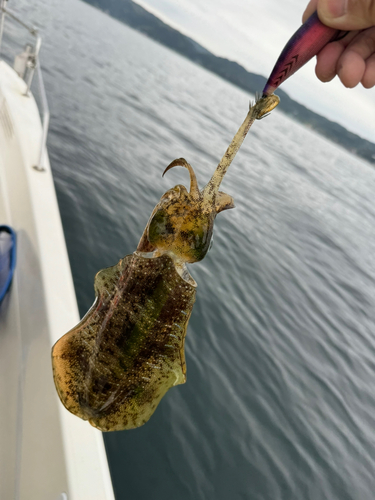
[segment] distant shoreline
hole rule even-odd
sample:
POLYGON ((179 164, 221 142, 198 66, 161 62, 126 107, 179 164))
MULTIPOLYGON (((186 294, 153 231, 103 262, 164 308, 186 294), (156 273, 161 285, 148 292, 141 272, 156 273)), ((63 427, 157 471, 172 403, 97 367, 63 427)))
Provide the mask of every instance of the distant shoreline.
MULTIPOLYGON (((241 65, 233 61, 216 56, 192 39, 173 28, 132 0, 83 0, 96 7, 144 34, 156 41, 177 52, 190 60, 248 92, 253 94, 263 88, 266 82, 266 78, 260 75, 249 72, 241 65)), ((333 142, 375 165, 375 144, 349 131, 342 126, 310 110, 292 99, 283 90, 278 89, 277 93, 281 99, 280 109, 301 123, 316 131, 333 142)))

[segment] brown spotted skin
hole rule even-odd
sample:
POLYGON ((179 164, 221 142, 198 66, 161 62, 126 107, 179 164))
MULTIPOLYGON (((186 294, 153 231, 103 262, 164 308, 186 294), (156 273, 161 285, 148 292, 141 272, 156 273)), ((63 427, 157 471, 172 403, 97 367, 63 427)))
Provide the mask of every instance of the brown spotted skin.
POLYGON ((172 259, 166 254, 156 258, 146 258, 134 254, 124 257, 116 266, 100 271, 95 278, 96 301, 82 321, 55 344, 52 351, 53 370, 56 388, 62 402, 68 410, 103 431, 130 429, 144 424, 152 415, 163 396, 171 387, 186 382, 184 343, 187 326, 195 299, 195 288, 182 279, 176 271, 172 259))
POLYGON ((116 266, 100 271, 95 278, 96 301, 82 321, 55 344, 52 351, 52 360, 55 384, 61 400, 69 411, 104 431, 129 429, 143 425, 152 415, 163 396, 171 387, 186 382, 184 343, 187 326, 195 299, 195 283, 184 264, 198 262, 204 258, 209 248, 216 214, 234 207, 233 197, 218 190, 223 177, 241 145, 251 125, 278 105, 279 97, 273 95, 261 97, 251 108, 207 185, 200 192, 193 168, 184 158, 175 159, 164 172, 180 165, 188 169, 190 176, 190 191, 180 184, 165 192, 153 211, 135 253, 122 259, 116 266))

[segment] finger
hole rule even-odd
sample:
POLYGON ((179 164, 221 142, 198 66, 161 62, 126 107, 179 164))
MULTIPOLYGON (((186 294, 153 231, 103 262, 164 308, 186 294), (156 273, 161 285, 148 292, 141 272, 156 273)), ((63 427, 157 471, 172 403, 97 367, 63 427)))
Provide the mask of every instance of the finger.
POLYGON ((338 42, 334 42, 325 46, 320 52, 317 57, 317 62, 315 70, 317 77, 323 82, 328 82, 332 80, 337 74, 336 69, 337 63, 345 48, 343 45, 338 42))
POLYGON ((372 88, 375 84, 375 55, 374 53, 371 57, 366 60, 366 68, 361 82, 363 86, 367 89, 372 88))
POLYGON ((329 43, 321 50, 317 56, 317 62, 315 70, 317 77, 323 82, 329 82, 336 76, 337 72, 337 64, 340 57, 343 53, 346 48, 355 37, 359 33, 355 31, 350 33, 343 39, 339 41, 329 43))
POLYGON ((352 42, 359 33, 362 33, 358 30, 348 32, 341 40, 337 41, 345 48, 352 42))
POLYGON ((302 21, 304 24, 308 18, 317 10, 318 0, 310 0, 310 1, 305 10, 303 14, 302 21))
POLYGON ((321 21, 328 26, 343 30, 353 30, 364 29, 375 25, 375 4, 374 0, 318 0, 318 14, 321 21))
POLYGON ((345 53, 341 58, 337 71, 338 76, 345 87, 350 88, 354 88, 362 79, 364 75, 366 68, 366 64, 364 60, 356 53, 351 52, 349 53, 345 53))
MULTIPOLYGON (((359 32, 355 36, 345 42, 346 44, 346 51, 353 51, 357 53, 364 59, 366 59, 372 55, 375 51, 375 26, 359 32)), ((344 42, 345 39, 341 40, 344 42)))
POLYGON ((366 63, 365 61, 375 53, 375 27, 361 32, 354 38, 340 57, 337 64, 337 74, 344 85, 350 88, 355 87, 364 77, 366 69, 366 63))

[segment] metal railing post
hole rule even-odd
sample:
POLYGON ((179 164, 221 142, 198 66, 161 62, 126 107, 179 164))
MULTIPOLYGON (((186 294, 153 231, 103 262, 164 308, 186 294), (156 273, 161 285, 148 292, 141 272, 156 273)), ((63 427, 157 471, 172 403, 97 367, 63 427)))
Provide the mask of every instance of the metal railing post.
POLYGON ((25 96, 29 95, 30 89, 35 72, 37 72, 42 111, 39 110, 42 120, 42 134, 39 155, 37 164, 32 167, 36 170, 41 171, 46 170, 44 166, 46 146, 49 123, 50 115, 39 58, 39 54, 41 46, 42 40, 38 33, 37 29, 26 24, 13 13, 6 8, 7 0, 0 0, 0 12, 1 16, 0 21, 0 50, 3 32, 5 15, 6 15, 28 30, 30 34, 36 38, 34 53, 30 55, 29 61, 29 70, 27 73, 26 89, 25 96))
POLYGON ((0 25, 0 54, 1 52, 1 47, 3 35, 4 25, 6 12, 5 14, 5 5, 7 0, 0 0, 0 10, 1 14, 0 25))
POLYGON ((41 67, 39 61, 37 61, 36 69, 38 77, 39 88, 42 106, 43 110, 42 127, 42 138, 40 148, 39 159, 38 164, 33 167, 35 169, 39 171, 44 171, 45 169, 44 164, 43 166, 44 161, 49 123, 50 114, 42 75, 41 67))
MULTIPOLYGON (((38 66, 38 57, 41 45, 41 38, 40 36, 36 34, 37 39, 36 41, 35 48, 33 56, 34 59, 30 68, 30 70, 28 73, 27 84, 27 88, 25 94, 26 95, 28 95, 30 90, 36 67, 38 66)), ((36 29, 35 32, 37 33, 36 29)))

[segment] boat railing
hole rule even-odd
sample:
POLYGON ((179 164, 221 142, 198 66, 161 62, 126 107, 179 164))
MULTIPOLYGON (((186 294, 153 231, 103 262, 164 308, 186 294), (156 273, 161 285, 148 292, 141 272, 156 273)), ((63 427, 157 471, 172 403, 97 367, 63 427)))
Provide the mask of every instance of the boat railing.
POLYGON ((25 23, 7 8, 7 0, 0 0, 0 56, 4 29, 5 19, 7 17, 11 19, 26 29, 35 39, 35 46, 27 44, 23 53, 18 55, 15 59, 14 68, 17 72, 26 82, 26 87, 25 96, 30 96, 30 89, 34 78, 35 72, 37 76, 40 99, 42 126, 42 134, 38 162, 33 168, 39 171, 45 171, 44 165, 46 146, 50 115, 39 57, 42 40, 36 28, 25 23))

